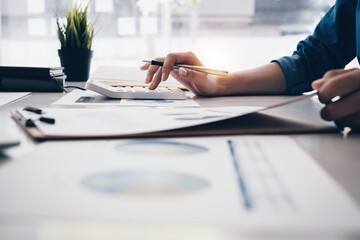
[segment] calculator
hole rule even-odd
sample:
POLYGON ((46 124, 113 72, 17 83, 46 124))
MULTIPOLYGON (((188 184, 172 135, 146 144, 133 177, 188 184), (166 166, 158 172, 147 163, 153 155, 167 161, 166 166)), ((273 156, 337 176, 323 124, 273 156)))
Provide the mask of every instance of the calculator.
POLYGON ((161 87, 161 86, 154 90, 149 90, 147 86, 138 84, 139 85, 133 84, 135 85, 127 84, 122 84, 118 82, 110 81, 111 82, 94 79, 91 79, 86 82, 85 88, 101 94, 110 98, 138 99, 153 99, 176 100, 186 100, 186 91, 180 88, 176 87, 161 87))

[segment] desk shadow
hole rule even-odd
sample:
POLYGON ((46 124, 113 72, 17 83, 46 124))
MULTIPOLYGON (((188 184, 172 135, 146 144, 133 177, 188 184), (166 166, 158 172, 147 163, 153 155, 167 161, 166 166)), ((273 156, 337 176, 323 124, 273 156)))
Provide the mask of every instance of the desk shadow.
POLYGON ((3 152, 4 151, 0 150, 0 168, 6 161, 7 163, 10 159, 10 157, 3 152))

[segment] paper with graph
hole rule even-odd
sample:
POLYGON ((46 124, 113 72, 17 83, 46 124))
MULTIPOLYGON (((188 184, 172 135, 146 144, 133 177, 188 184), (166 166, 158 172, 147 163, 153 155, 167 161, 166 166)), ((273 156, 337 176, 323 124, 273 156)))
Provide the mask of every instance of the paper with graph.
POLYGON ((193 224, 208 225, 215 227, 231 226, 238 230, 258 230, 265 229, 276 232, 299 231, 305 232, 318 231, 331 232, 360 231, 360 216, 359 209, 343 190, 289 137, 277 136, 244 136, 234 137, 192 138, 91 141, 53 143, 49 142, 43 144, 23 159, 11 162, 1 167, 0 182, 0 215, 48 216, 53 217, 103 219, 139 223, 193 224), (71 154, 71 158, 58 153, 60 144, 62 149, 71 154))

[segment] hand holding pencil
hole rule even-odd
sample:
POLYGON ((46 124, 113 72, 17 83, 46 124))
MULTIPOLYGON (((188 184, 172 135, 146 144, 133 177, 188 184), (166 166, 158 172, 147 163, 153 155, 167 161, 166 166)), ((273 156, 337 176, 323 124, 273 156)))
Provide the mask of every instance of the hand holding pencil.
POLYGON ((197 95, 207 96, 216 95, 219 93, 216 88, 218 86, 217 82, 223 80, 228 76, 228 71, 205 68, 199 59, 191 52, 184 53, 169 53, 166 58, 160 58, 150 61, 146 61, 147 63, 140 68, 143 70, 147 70, 147 76, 144 83, 150 83, 149 89, 156 89, 161 81, 166 81, 170 74, 192 92, 197 95))
MULTIPOLYGON (((178 69, 181 67, 186 68, 184 69, 189 69, 209 74, 221 76, 226 76, 228 75, 228 71, 224 70, 220 70, 208 68, 203 66, 198 66, 182 64, 175 64, 172 68, 172 70, 177 69, 178 69)), ((162 67, 164 64, 164 62, 155 60, 143 60, 143 62, 148 63, 151 65, 160 66, 162 67)))

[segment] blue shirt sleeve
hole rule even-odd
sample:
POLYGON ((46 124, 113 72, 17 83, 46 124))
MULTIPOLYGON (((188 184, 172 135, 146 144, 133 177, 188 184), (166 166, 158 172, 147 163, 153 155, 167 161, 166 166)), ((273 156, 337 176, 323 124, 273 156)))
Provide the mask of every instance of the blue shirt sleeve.
POLYGON ((344 68, 356 55, 356 10, 357 0, 337 0, 334 6, 329 10, 316 27, 314 33, 302 41, 297 44, 297 49, 292 56, 288 56, 272 61, 278 63, 282 69, 286 79, 286 93, 289 95, 295 95, 312 90, 311 85, 313 81, 322 77, 328 70, 344 68))

